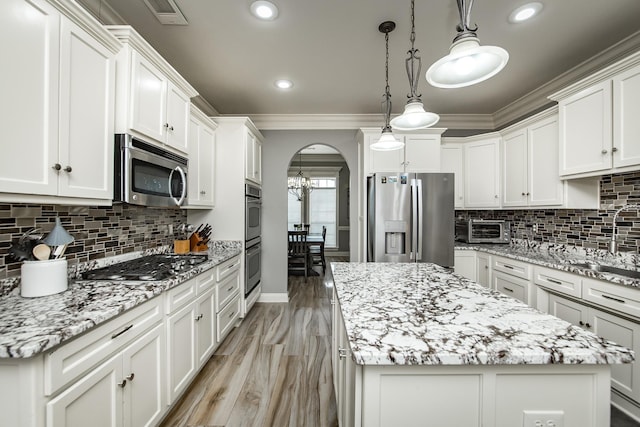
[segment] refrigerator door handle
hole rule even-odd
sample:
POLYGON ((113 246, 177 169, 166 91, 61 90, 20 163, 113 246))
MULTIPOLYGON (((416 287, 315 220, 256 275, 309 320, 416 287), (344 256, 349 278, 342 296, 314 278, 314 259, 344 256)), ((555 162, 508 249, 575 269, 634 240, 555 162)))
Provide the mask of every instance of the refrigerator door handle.
POLYGON ((422 237, 424 236, 423 223, 423 202, 422 179, 417 179, 417 216, 418 226, 415 232, 416 238, 415 242, 416 248, 416 261, 422 261, 422 237))
POLYGON ((411 179, 411 204, 412 202, 411 211, 412 218, 411 235, 411 247, 410 260, 414 261, 418 261, 418 248, 417 244, 418 234, 418 208, 419 204, 418 197, 418 188, 416 179, 411 179))

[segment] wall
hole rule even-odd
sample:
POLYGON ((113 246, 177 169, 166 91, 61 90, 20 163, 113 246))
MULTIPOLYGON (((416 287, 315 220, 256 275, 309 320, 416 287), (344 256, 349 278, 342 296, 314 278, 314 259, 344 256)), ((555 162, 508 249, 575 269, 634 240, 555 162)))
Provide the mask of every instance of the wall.
POLYGON ((96 207, 24 204, 0 204, 0 279, 19 275, 21 262, 14 261, 8 254, 11 243, 18 240, 22 234, 33 228, 37 228, 46 235, 53 227, 56 216, 60 217, 63 227, 76 239, 67 249, 65 255, 70 264, 98 259, 151 248, 172 243, 173 236, 168 234, 168 224, 173 225, 174 230, 182 223, 186 223, 186 211, 175 209, 156 209, 123 204, 118 204, 111 207, 96 207))
MULTIPOLYGON (((350 172, 350 191, 352 195, 358 194, 358 150, 355 130, 325 131, 262 131, 265 138, 262 150, 262 160, 263 180, 262 184, 263 198, 262 259, 262 279, 263 293, 287 294, 287 288, 287 180, 287 172, 290 161, 296 152, 305 147, 314 144, 325 144, 337 149, 345 159, 350 172)), ((356 259, 357 239, 357 203, 350 203, 350 250, 352 259, 356 259)))
MULTIPOLYGON (((518 238, 526 238, 547 243, 565 244, 587 248, 606 250, 611 237, 613 217, 616 209, 626 204, 640 204, 640 172, 606 175, 602 177, 600 194, 601 202, 601 210, 574 210, 560 209, 477 211, 455 211, 458 218, 485 218, 509 220, 512 224, 512 236, 518 238), (537 224, 539 228, 537 233, 533 232, 533 224, 537 224)), ((617 220, 619 251, 637 251, 640 244, 640 214, 636 209, 622 212, 617 220)))

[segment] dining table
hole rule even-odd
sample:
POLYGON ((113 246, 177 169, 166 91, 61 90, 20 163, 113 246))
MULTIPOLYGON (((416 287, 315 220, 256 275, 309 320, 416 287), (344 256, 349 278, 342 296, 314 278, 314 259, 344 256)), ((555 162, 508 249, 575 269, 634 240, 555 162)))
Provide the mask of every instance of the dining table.
MULTIPOLYGON (((318 246, 320 250, 320 253, 324 255, 324 250, 325 240, 322 235, 323 234, 317 234, 313 233, 315 234, 307 234, 306 237, 306 245, 308 249, 309 249, 314 246, 318 246)), ((301 231, 299 230, 288 230, 291 231, 301 231)), ((288 239, 291 239, 290 235, 288 239)))

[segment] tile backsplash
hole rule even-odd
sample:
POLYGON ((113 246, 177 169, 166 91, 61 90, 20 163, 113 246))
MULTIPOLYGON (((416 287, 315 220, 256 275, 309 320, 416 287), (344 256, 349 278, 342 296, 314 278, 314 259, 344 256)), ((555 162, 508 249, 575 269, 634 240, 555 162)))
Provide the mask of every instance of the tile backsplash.
MULTIPOLYGON (((631 173, 607 175, 602 176, 600 187, 600 210, 555 209, 521 210, 500 210, 456 211, 457 218, 472 218, 503 219, 511 222, 513 238, 534 240, 544 243, 563 244, 593 249, 607 249, 611 238, 613 217, 616 210, 624 205, 640 203, 640 171, 631 173), (534 223, 539 229, 534 233, 534 223)), ((640 244, 640 212, 634 209, 620 213, 617 221, 618 247, 621 252, 631 251, 636 252, 640 244)))
POLYGON ((160 208, 150 208, 124 204, 119 204, 109 207, 74 206, 23 204, 0 204, 0 279, 19 275, 21 262, 14 261, 9 255, 10 242, 15 241, 28 230, 35 228, 46 235, 54 226, 55 216, 60 217, 63 227, 76 239, 67 249, 65 255, 70 265, 80 262, 85 262, 101 258, 154 248, 158 246, 172 244, 174 236, 169 231, 170 225, 175 232, 179 225, 187 221, 187 214, 185 210, 160 208))

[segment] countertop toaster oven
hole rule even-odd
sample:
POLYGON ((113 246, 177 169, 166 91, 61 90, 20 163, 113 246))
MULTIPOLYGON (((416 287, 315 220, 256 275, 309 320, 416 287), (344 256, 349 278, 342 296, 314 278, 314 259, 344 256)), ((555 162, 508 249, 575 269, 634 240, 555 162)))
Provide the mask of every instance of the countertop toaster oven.
POLYGON ((467 220, 460 220, 456 221, 455 232, 457 241, 469 243, 479 243, 508 244, 510 241, 510 223, 504 220, 469 219, 467 220))

